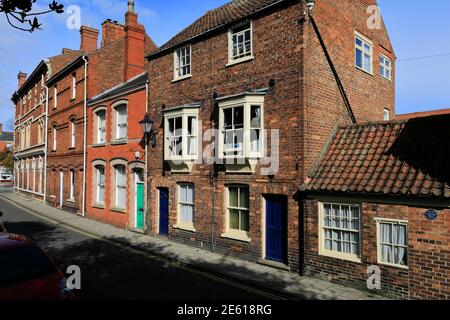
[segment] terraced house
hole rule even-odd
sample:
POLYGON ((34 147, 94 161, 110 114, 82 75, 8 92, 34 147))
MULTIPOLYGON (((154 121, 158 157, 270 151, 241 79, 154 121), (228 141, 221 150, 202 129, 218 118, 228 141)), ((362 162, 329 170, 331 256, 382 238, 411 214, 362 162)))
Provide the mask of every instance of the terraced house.
POLYGON ((269 0, 235 0, 207 13, 148 56, 150 80, 150 117, 153 122, 155 143, 149 150, 149 189, 150 197, 147 231, 177 241, 297 272, 303 268, 303 222, 299 215, 299 204, 293 197, 304 181, 335 126, 364 121, 382 121, 395 113, 394 97, 395 57, 387 32, 381 19, 378 29, 369 28, 367 8, 377 2, 365 0, 318 0, 313 7, 311 1, 269 0))

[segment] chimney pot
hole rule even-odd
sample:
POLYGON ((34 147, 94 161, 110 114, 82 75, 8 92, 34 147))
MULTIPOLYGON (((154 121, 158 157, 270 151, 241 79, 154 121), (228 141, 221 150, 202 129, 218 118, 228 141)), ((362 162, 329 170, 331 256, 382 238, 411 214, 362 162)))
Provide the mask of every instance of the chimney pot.
POLYGON ((27 78, 27 74, 23 72, 19 72, 18 77, 18 88, 21 88, 22 86, 25 82, 27 78))

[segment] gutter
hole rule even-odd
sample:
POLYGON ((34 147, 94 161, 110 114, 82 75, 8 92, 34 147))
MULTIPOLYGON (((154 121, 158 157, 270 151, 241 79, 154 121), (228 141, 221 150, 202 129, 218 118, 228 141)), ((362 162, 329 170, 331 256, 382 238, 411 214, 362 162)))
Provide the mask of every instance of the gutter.
POLYGON ((87 81, 88 63, 88 59, 84 53, 81 57, 84 62, 84 129, 83 127, 84 132, 83 161, 83 181, 82 202, 82 206, 81 210, 83 219, 86 217, 85 207, 86 209, 86 186, 87 182, 86 180, 87 158, 87 81))

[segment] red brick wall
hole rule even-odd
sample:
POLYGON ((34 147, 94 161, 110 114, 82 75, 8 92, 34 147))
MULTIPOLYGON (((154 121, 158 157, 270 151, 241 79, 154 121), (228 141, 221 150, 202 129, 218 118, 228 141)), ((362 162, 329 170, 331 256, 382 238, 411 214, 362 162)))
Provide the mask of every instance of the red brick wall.
MULTIPOLYGON (((437 220, 433 221, 426 220, 424 214, 428 208, 411 207, 400 205, 390 205, 362 202, 361 207, 361 246, 362 250, 361 263, 352 262, 319 255, 318 216, 318 203, 314 200, 306 200, 304 205, 305 225, 305 267, 306 273, 324 277, 328 280, 335 282, 353 286, 363 290, 367 290, 366 282, 367 278, 367 268, 372 265, 380 266, 382 285, 381 291, 374 290, 373 293, 399 298, 424 299, 446 299, 450 297, 449 277, 450 273, 448 268, 450 260, 449 250, 450 236, 448 227, 450 222, 450 210, 441 210, 437 220), (408 221, 408 251, 409 269, 404 269, 377 264, 377 235, 375 218, 395 219, 408 221)), ((340 201, 347 204, 349 199, 340 201)))
POLYGON ((89 107, 88 118, 89 127, 88 134, 87 186, 87 217, 114 225, 123 228, 131 227, 134 221, 134 200, 135 194, 131 185, 134 181, 133 173, 130 166, 127 167, 127 201, 128 207, 126 212, 120 212, 111 210, 111 178, 111 166, 110 161, 117 159, 124 159, 129 163, 137 160, 144 161, 145 154, 141 142, 143 135, 139 122, 145 117, 146 95, 145 88, 139 91, 125 96, 115 98, 89 107), (128 126, 127 130, 128 140, 126 144, 116 145, 111 144, 112 138, 112 116, 113 110, 112 106, 119 101, 128 101, 128 126), (93 197, 94 193, 93 170, 92 162, 96 160, 102 160, 106 162, 105 171, 105 208, 100 208, 93 206, 94 202, 93 197), (106 107, 106 117, 107 121, 106 136, 106 142, 105 146, 96 146, 93 139, 94 135, 94 113, 98 107, 106 107), (136 152, 139 152, 141 158, 135 159, 136 152))
MULTIPOLYGON (((151 100, 151 117, 156 121, 158 146, 151 151, 151 205, 152 215, 150 221, 153 227, 153 233, 157 232, 157 187, 167 187, 170 191, 170 226, 176 223, 177 205, 176 193, 177 183, 187 181, 194 183, 196 190, 196 234, 170 228, 169 237, 196 246, 210 246, 211 239, 212 189, 209 178, 215 168, 209 165, 195 165, 191 174, 171 174, 163 160, 163 124, 162 105, 170 107, 198 101, 204 102, 199 114, 204 130, 217 127, 217 112, 212 111, 211 98, 214 92, 224 96, 267 87, 270 79, 275 79, 275 85, 265 98, 265 129, 280 129, 280 169, 273 179, 260 175, 258 167, 254 175, 233 175, 219 171, 215 193, 214 218, 215 224, 213 228, 217 243, 218 250, 254 260, 261 258, 263 249, 262 200, 265 194, 278 194, 288 197, 289 243, 289 263, 293 271, 299 268, 299 246, 298 209, 292 197, 329 136, 333 127, 338 123, 348 121, 338 89, 317 39, 309 25, 304 27, 299 23, 304 11, 300 3, 295 3, 253 19, 253 42, 255 60, 227 68, 227 32, 222 33, 192 44, 192 78, 173 83, 173 52, 169 52, 150 62, 151 100), (242 183, 250 186, 250 244, 220 238, 225 226, 224 186, 230 183, 242 183), (307 28, 304 36, 301 28, 307 28)), ((362 29, 366 19, 366 7, 359 5, 357 1, 345 1, 345 5, 333 5, 331 1, 319 1, 316 7, 315 16, 355 110, 356 116, 361 120, 382 120, 384 104, 377 101, 372 89, 393 93, 393 83, 384 84, 377 75, 368 77, 354 68, 354 31, 355 25, 362 29), (341 17, 336 24, 336 16, 341 17)), ((384 29, 372 39, 376 45, 387 37, 384 29)), ((393 94, 388 99, 393 107, 393 94)), ((374 69, 378 69, 374 61, 374 69)))

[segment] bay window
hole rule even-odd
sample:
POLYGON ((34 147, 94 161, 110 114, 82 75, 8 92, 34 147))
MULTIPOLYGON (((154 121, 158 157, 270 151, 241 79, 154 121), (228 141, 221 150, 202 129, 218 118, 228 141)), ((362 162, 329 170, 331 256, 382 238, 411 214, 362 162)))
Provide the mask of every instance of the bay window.
POLYGON ((264 123, 263 114, 264 96, 256 94, 245 94, 243 97, 235 99, 221 98, 218 99, 219 103, 219 158, 261 158, 263 155, 263 146, 264 123))
POLYGON ((198 128, 198 107, 192 107, 194 108, 177 109, 179 110, 166 112, 165 117, 165 160, 193 160, 197 159, 199 152, 198 148, 199 146, 199 141, 198 137, 199 133, 198 128))
POLYGON ((346 260, 360 262, 360 209, 358 205, 336 204, 325 203, 320 205, 320 211, 319 224, 320 228, 319 233, 320 240, 319 249, 320 254, 346 260))

